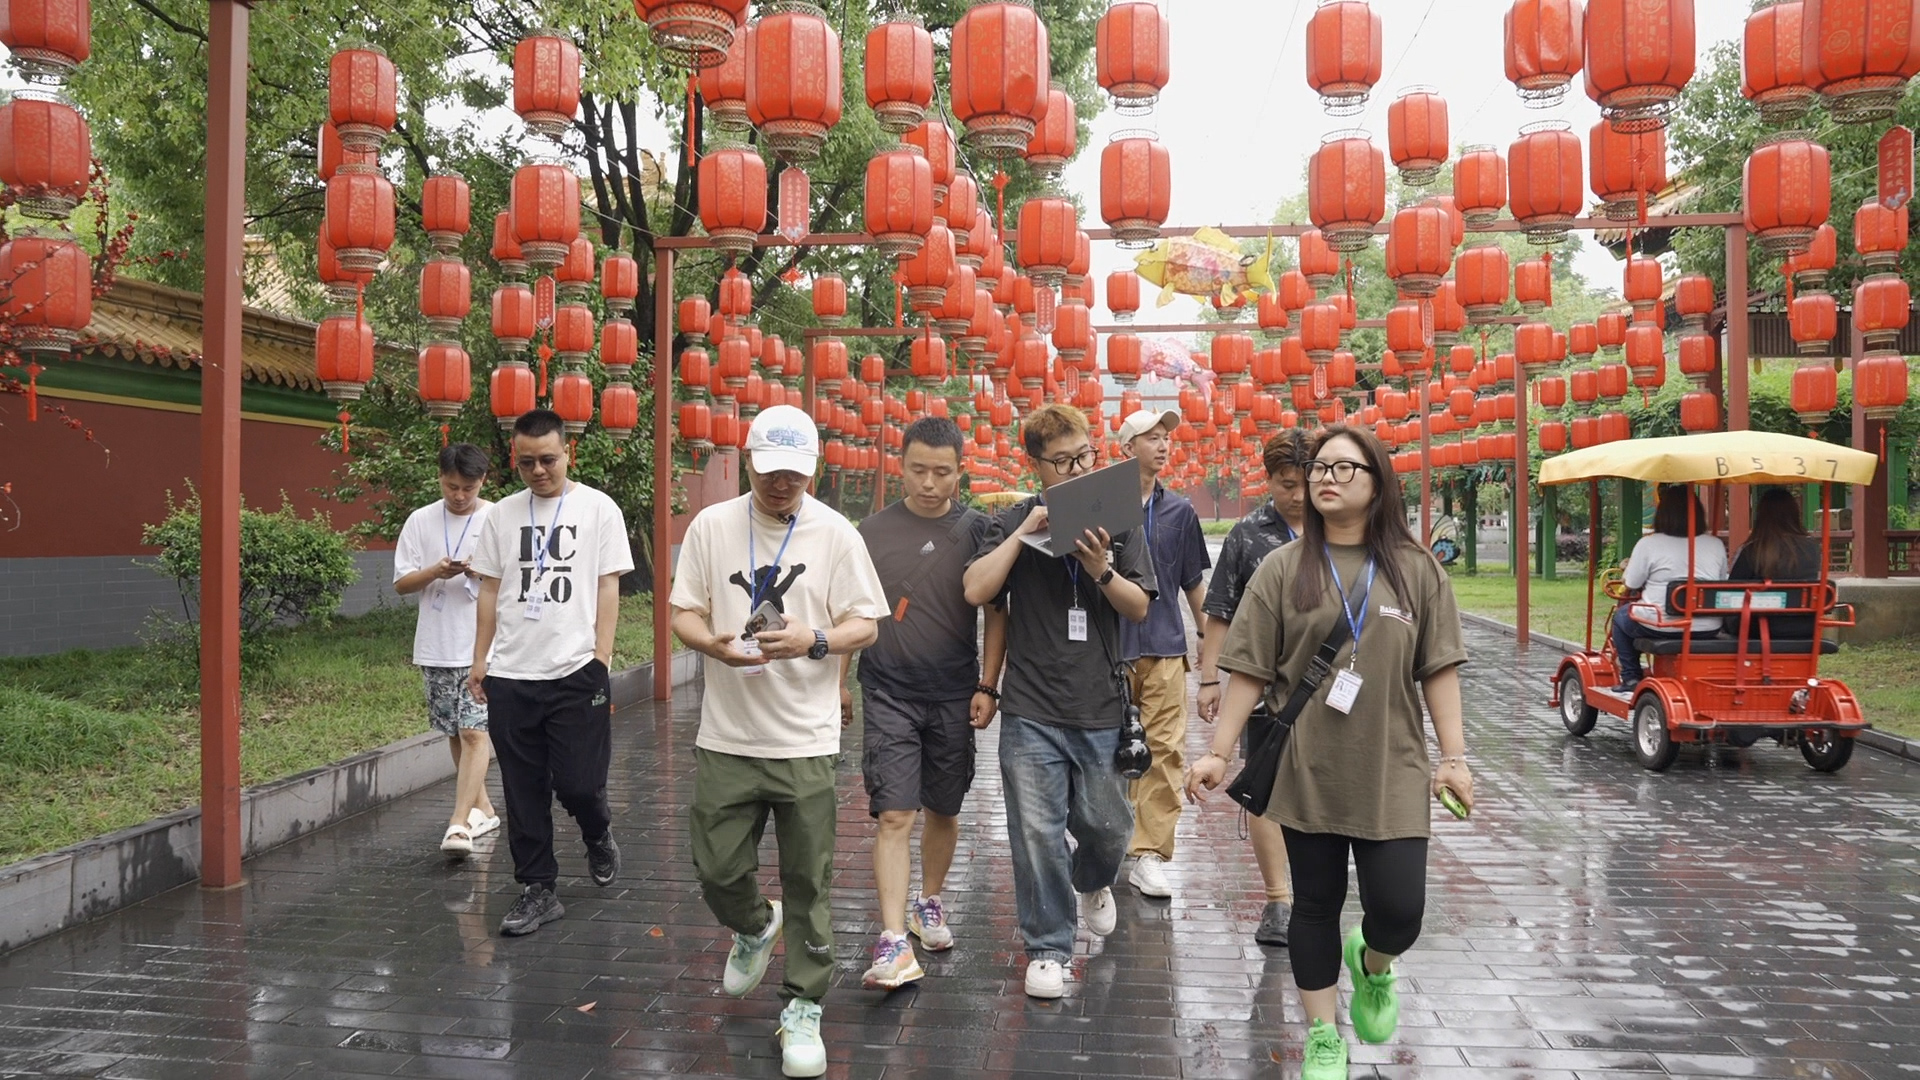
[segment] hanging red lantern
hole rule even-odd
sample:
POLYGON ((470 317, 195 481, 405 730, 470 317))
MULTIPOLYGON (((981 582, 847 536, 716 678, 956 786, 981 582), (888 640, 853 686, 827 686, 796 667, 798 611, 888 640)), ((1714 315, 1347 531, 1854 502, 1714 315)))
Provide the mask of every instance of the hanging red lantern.
POLYGON ((1581 71, 1583 60, 1583 10, 1580 0, 1515 0, 1504 17, 1505 77, 1515 85, 1524 104, 1530 108, 1550 108, 1560 103, 1573 76, 1581 71))
POLYGON ((988 157, 1003 160, 1022 155, 1047 107, 1050 90, 1050 44, 1046 27, 1031 6, 1005 1, 973 4, 954 26, 951 40, 951 109, 966 131, 966 139, 988 157))
POLYGON ((89 0, 8 0, 0 9, 0 44, 6 47, 14 64, 29 82, 63 85, 74 69, 90 56, 91 17, 89 0))
POLYGON ((932 39, 918 15, 897 12, 868 32, 863 63, 865 93, 869 105, 882 129, 900 135, 922 123, 934 93, 934 48, 932 39))
POLYGON ((1456 205, 1469 226, 1482 227, 1492 223, 1507 203, 1508 179, 1506 161, 1493 145, 1476 144, 1463 147, 1453 173, 1453 193, 1456 205))
POLYGON ((35 96, 45 91, 22 90, 0 105, 0 182, 15 193, 19 209, 26 217, 47 220, 64 220, 84 196, 91 172, 92 150, 88 123, 76 108, 54 96, 35 96))
POLYGON ((397 79, 395 66, 380 48, 369 44, 337 51, 329 62, 329 116, 346 150, 358 153, 375 153, 392 131, 397 118, 397 79))
MULTIPOLYGON (((1384 156, 1360 131, 1335 132, 1325 137, 1309 162, 1308 195, 1310 216, 1332 252, 1350 254, 1370 245, 1372 229, 1384 218, 1386 197, 1384 156)), ((1355 0, 1333 0, 1319 11, 1338 6, 1366 7, 1355 0)))
POLYGON ((1322 0, 1308 23, 1306 41, 1306 80, 1319 96, 1328 115, 1349 116, 1362 112, 1382 69, 1382 20, 1363 0, 1322 0))
POLYGON ((1694 74, 1696 53, 1693 0, 1588 0, 1583 27, 1586 92, 1616 129, 1626 133, 1664 127, 1681 91, 1694 74))
POLYGON ((458 344, 447 342, 432 342, 421 349, 417 362, 417 378, 418 392, 425 411, 433 418, 445 420, 457 415, 471 396, 471 365, 469 355, 458 344))
MULTIPOLYGON (((1170 211, 1171 158, 1165 146, 1150 137, 1130 136, 1110 141, 1101 153, 1101 213, 1119 248, 1140 248, 1149 246, 1157 239, 1170 211)), ((1152 6, 1145 4, 1133 4, 1128 6, 1152 6)))
POLYGON ((875 237, 874 247, 883 254, 896 259, 908 258, 918 251, 933 223, 933 183, 931 166, 923 155, 902 147, 877 153, 867 164, 865 180, 865 222, 867 231, 875 237))
POLYGON ((581 61, 577 43, 557 30, 541 28, 517 43, 514 51, 513 70, 513 109, 536 135, 559 140, 570 128, 580 100, 581 61))
POLYGON ((460 259, 441 256, 430 261, 422 268, 420 281, 419 308, 428 325, 429 331, 443 338, 457 339, 462 324, 471 311, 472 301, 471 271, 460 259))
POLYGON ((1437 178, 1451 152, 1447 101, 1432 86, 1415 86, 1403 91, 1388 107, 1388 136, 1389 154, 1405 184, 1425 187, 1437 178))
POLYGON ((1392 220, 1388 241, 1396 250, 1395 265, 1389 269, 1389 276, 1395 281, 1404 296, 1419 299, 1433 296, 1453 260, 1450 222, 1445 212, 1437 206, 1419 205, 1397 211, 1392 220))
POLYGON ((1522 127, 1520 137, 1508 147, 1508 200, 1515 220, 1522 224, 1531 243, 1545 245, 1563 242, 1571 223, 1583 210, 1581 143, 1564 121, 1537 121, 1522 127))
POLYGON ((1828 152, 1823 146, 1803 137, 1779 136, 1755 148, 1745 162, 1741 195, 1746 227, 1763 249, 1779 258, 1797 254, 1807 249, 1816 229, 1829 219, 1832 179, 1828 152))
POLYGON ((1155 3, 1138 1, 1113 3, 1096 23, 1096 68, 1099 85, 1112 97, 1115 111, 1124 117, 1149 113, 1170 78, 1170 42, 1168 18, 1155 3))
POLYGON ((1758 108, 1764 122, 1777 125, 1789 124, 1804 116, 1815 92, 1806 83, 1803 61, 1802 29, 1803 4, 1798 0, 1783 0, 1751 12, 1745 22, 1742 55, 1742 94, 1758 108))
POLYGON ((1667 184, 1665 128, 1635 133, 1621 133, 1603 119, 1591 128, 1588 140, 1590 187, 1609 219, 1624 221, 1636 219, 1646 199, 1664 189, 1667 184))
POLYGON ((1920 42, 1913 33, 1920 14, 1912 0, 1804 0, 1802 6, 1801 53, 1804 82, 1824 98, 1829 112, 1838 123, 1877 123, 1892 117, 1910 79, 1920 71, 1920 42))
POLYGON ((1832 365, 1823 359, 1802 362, 1793 373, 1790 391, 1790 404, 1798 420, 1810 429, 1823 425, 1837 404, 1837 375, 1832 365))
POLYGON ((519 167, 513 177, 509 206, 511 233, 528 265, 538 270, 560 265, 580 231, 580 194, 578 177, 569 167, 552 164, 527 164, 519 167))
POLYGON ((374 339, 371 324, 353 315, 336 315, 323 320, 316 331, 316 374, 329 398, 341 402, 358 400, 373 375, 374 339))
POLYGON ((744 145, 728 145, 709 151, 699 159, 697 167, 697 189, 701 221, 715 248, 731 258, 739 258, 751 253, 768 220, 768 178, 766 164, 756 150, 744 145))
POLYGON ((1514 267, 1514 297, 1524 313, 1536 315, 1552 305, 1551 274, 1551 264, 1544 258, 1530 258, 1522 261, 1514 267))
POLYGON ((536 331, 535 300, 532 289, 521 283, 507 283, 495 288, 491 298, 491 333, 504 351, 510 354, 525 351, 536 331))
POLYGON ((745 23, 748 0, 634 0, 635 11, 647 23, 654 42, 662 51, 696 68, 714 67, 723 61, 735 35, 745 23))

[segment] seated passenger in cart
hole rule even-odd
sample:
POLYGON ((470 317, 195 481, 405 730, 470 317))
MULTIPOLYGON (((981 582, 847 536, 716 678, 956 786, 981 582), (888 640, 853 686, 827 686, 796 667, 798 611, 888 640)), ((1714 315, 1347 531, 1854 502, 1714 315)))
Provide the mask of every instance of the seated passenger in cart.
MULTIPOLYGON (((1620 668, 1620 681, 1614 691, 1630 695, 1644 675, 1634 642, 1636 638, 1679 638, 1686 629, 1665 613, 1669 584, 1690 579, 1696 581, 1719 581, 1727 579, 1728 559, 1725 543, 1709 532, 1701 503, 1686 484, 1661 487, 1653 523, 1654 531, 1636 542, 1623 572, 1626 587, 1641 593, 1639 602, 1621 605, 1614 615, 1611 633, 1620 668)), ((1722 621, 1715 617, 1695 617, 1691 624, 1696 635, 1714 633, 1722 621)))

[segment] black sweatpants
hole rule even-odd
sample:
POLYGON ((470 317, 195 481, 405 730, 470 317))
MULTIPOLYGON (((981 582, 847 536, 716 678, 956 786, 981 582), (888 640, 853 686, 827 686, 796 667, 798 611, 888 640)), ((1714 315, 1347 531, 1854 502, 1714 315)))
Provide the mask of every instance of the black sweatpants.
POLYGON ((554 846, 552 803, 555 797, 578 824, 583 839, 605 836, 611 823, 607 794, 610 753, 611 696, 608 669, 595 658, 560 680, 531 681, 488 676, 483 682, 488 701, 489 731, 500 769, 507 810, 506 826, 517 882, 552 886, 559 875, 554 846))
POLYGON ((1358 890, 1363 911, 1362 930, 1366 944, 1376 952, 1397 956, 1407 951, 1419 937, 1423 920, 1428 839, 1418 837, 1378 841, 1364 840, 1336 834, 1302 832, 1283 826, 1294 893, 1288 945, 1292 970, 1299 989, 1309 992, 1336 985, 1343 959, 1340 917, 1346 895, 1349 849, 1358 875, 1358 890))

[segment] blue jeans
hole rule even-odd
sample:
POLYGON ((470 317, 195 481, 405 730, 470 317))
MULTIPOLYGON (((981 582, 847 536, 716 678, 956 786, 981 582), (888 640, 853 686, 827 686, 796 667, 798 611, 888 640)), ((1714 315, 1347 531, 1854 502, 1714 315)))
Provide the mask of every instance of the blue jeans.
POLYGON ((1093 893, 1117 881, 1133 826, 1133 810, 1126 797, 1126 782, 1113 765, 1120 729, 1088 730, 1050 725, 1004 713, 998 752, 1001 767, 1015 885, 1019 927, 1030 959, 1069 962, 1078 918, 1076 893, 1093 893), (1069 853, 1067 835, 1078 845, 1069 853))

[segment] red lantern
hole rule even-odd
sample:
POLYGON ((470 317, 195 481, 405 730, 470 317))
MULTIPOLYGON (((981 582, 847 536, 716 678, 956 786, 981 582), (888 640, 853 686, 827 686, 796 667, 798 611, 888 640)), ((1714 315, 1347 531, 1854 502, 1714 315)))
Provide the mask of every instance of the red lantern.
POLYGON ((359 399, 373 374, 374 338, 371 324, 353 315, 337 315, 323 320, 316 331, 316 373, 328 397, 336 401, 350 401, 359 399))
POLYGON ((932 100, 934 89, 934 49, 931 36, 917 15, 896 13, 886 22, 874 27, 867 36, 863 65, 866 99, 881 127, 896 134, 903 134, 921 123, 932 100))
POLYGON ((714 67, 723 61, 735 34, 745 23, 747 0, 634 0, 636 12, 648 25, 655 44, 664 52, 697 68, 714 67))
POLYGON ((89 57, 91 24, 89 0, 9 0, 0 9, 0 41, 8 50, 14 63, 29 81, 64 84, 73 69, 89 57))
POLYGON ((329 64, 329 115, 345 149, 357 153, 375 153, 393 129, 397 113, 397 82, 395 66, 382 50, 371 44, 335 52, 329 64))
POLYGON ((580 234, 580 193, 578 176, 567 166, 548 164, 528 164, 518 168, 513 177, 509 207, 512 236, 527 263, 537 270, 557 266, 564 260, 573 242, 580 234))
POLYGON ((1508 199, 1514 218, 1523 225, 1530 241, 1536 244, 1557 244, 1565 238, 1570 224, 1583 210, 1581 143, 1565 122, 1548 120, 1531 123, 1522 128, 1520 138, 1510 145, 1508 156, 1508 199))
POLYGON ((67 217, 84 196, 91 172, 92 150, 88 125, 81 113, 63 100, 29 96, 33 91, 20 92, 0 106, 0 182, 16 193, 18 206, 26 217, 59 221, 67 217))
POLYGON ((1803 4, 1798 0, 1786 0, 1754 11, 1747 16, 1744 29, 1742 94, 1756 105, 1763 120, 1770 124, 1783 125, 1796 121, 1806 112, 1815 91, 1806 84, 1803 62, 1802 29, 1803 4))
POLYGON ((1779 258, 1805 252, 1817 228, 1828 220, 1832 182, 1828 150, 1808 139, 1780 136, 1755 148, 1744 165, 1742 193, 1746 227, 1763 249, 1779 258))
POLYGON ((1481 144, 1464 146, 1454 169, 1453 190, 1455 202, 1468 225, 1482 227, 1492 223, 1507 203, 1508 179, 1506 161, 1494 147, 1481 144))
POLYGON ((417 361, 417 380, 419 396, 428 415, 443 420, 456 416, 471 396, 471 367, 469 355, 457 344, 446 342, 432 342, 421 349, 417 361))
POLYGON ((1870 123, 1892 118, 1909 79, 1920 72, 1920 42, 1913 33, 1920 14, 1912 0, 1806 0, 1802 5, 1801 52, 1805 84, 1822 95, 1833 118, 1842 123, 1870 123))
POLYGON ((1693 0, 1589 0, 1583 25, 1586 92, 1616 129, 1628 133, 1662 127, 1696 66, 1693 0))
POLYGON ((1507 79, 1514 83, 1524 103, 1531 108, 1549 108, 1560 102, 1572 77, 1581 71, 1583 60, 1583 10, 1579 0, 1515 0, 1504 19, 1505 70, 1507 79))
POLYGON ((1437 178, 1451 152, 1447 103, 1433 87, 1417 86, 1404 91, 1390 104, 1388 112, 1388 134, 1389 154, 1404 183, 1425 187, 1437 178))
POLYGON ((1113 99, 1115 111, 1124 116, 1135 116, 1149 112, 1170 78, 1170 41, 1168 19, 1156 4, 1148 2, 1121 2, 1113 4, 1096 23, 1097 82, 1113 99))
POLYGON ((491 300, 491 332, 504 351, 516 354, 526 349, 535 333, 535 300, 532 289, 522 283, 508 283, 495 288, 491 300))
POLYGON ((1603 119, 1591 128, 1588 142, 1591 191, 1602 204, 1605 215, 1614 220, 1631 220, 1637 217, 1644 199, 1667 187, 1665 128, 1629 134, 1619 132, 1603 119))
POLYGON ((1497 243, 1487 242, 1477 246, 1468 248, 1460 253, 1455 270, 1456 295, 1471 323, 1484 324, 1499 316, 1509 296, 1509 255, 1497 243))
POLYGON ((1387 270, 1405 296, 1418 299, 1433 296, 1453 259, 1450 222, 1444 210, 1436 206, 1420 205, 1399 210, 1393 217, 1388 239, 1397 254, 1387 270))
POLYGON ((1683 430, 1692 433, 1714 431, 1720 427, 1719 404, 1714 394, 1699 389, 1683 394, 1680 401, 1679 416, 1680 424, 1683 430))
POLYGON ((992 159, 1007 159, 1022 155, 1048 105, 1051 60, 1048 32, 1035 11, 1022 3, 1000 1, 972 5, 954 26, 951 42, 951 108, 966 130, 966 140, 992 159))
POLYGON ((768 180, 766 164, 757 151, 745 146, 729 145, 709 152, 700 158, 697 167, 699 208, 702 224, 716 249, 733 258, 743 257, 754 249, 756 240, 766 225, 768 210, 768 180))
POLYGON ((933 223, 933 181, 931 165, 923 155, 897 147, 875 155, 867 165, 865 181, 865 222, 867 231, 875 237, 875 248, 891 258, 904 259, 918 251, 933 223))
POLYGON ((13 326, 16 336, 12 345, 24 354, 68 354, 80 333, 90 324, 92 315, 92 264, 85 252, 72 241, 28 233, 15 236, 0 246, 0 320, 13 326))
POLYGON ((1837 375, 1832 365, 1823 359, 1804 362, 1794 371, 1791 384, 1791 407, 1801 423, 1811 429, 1823 425, 1837 404, 1837 375))
MULTIPOLYGON (((1370 245, 1372 228, 1384 218, 1386 195, 1384 156, 1361 132, 1337 132, 1326 137, 1310 159, 1308 179, 1309 212, 1314 224, 1322 233, 1329 249, 1337 253, 1354 253, 1370 245)), ((1356 7, 1365 10, 1365 4, 1352 0, 1333 0, 1318 11, 1322 13, 1336 7, 1356 7)))
POLYGON ((1306 51, 1307 82, 1319 95, 1328 115, 1351 116, 1363 110, 1373 85, 1380 79, 1382 67, 1382 20, 1363 0, 1322 0, 1307 26, 1306 51))
MULTIPOLYGON (((1170 210, 1170 157, 1166 148, 1150 137, 1122 137, 1108 143, 1101 153, 1101 215, 1113 232, 1117 245, 1123 248, 1147 247, 1159 236, 1170 210)), ((1149 4, 1131 4, 1126 6, 1153 7, 1149 4)))
POLYGON ((569 130, 580 99, 581 60, 576 42, 557 31, 542 29, 519 41, 514 49, 513 108, 534 134, 557 140, 569 130))

